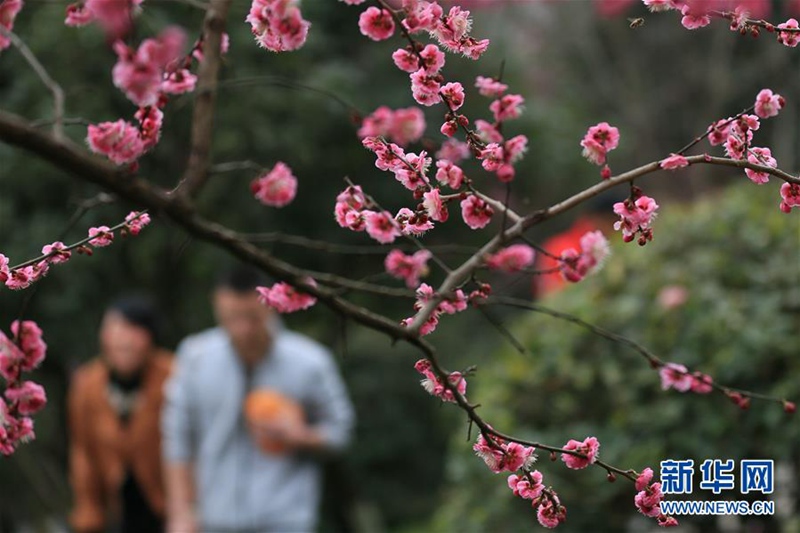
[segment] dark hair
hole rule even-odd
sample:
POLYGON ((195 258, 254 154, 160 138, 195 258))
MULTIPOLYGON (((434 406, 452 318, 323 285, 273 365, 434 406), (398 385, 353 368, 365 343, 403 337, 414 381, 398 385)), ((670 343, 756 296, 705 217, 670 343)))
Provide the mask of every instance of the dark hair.
POLYGON ((108 311, 114 311, 119 313, 129 322, 148 331, 151 334, 154 344, 159 344, 163 338, 163 319, 154 301, 151 297, 139 294, 122 296, 116 300, 108 307, 108 311))
POLYGON ((268 285, 268 278, 261 272, 252 266, 246 265, 238 265, 225 270, 218 276, 214 285, 214 289, 226 289, 241 294, 249 293, 255 290, 259 286, 268 285))

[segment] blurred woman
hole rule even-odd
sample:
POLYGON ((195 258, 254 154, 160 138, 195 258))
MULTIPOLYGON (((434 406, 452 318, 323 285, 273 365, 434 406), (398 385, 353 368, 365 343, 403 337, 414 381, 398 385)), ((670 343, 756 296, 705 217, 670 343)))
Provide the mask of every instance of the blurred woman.
POLYGON ((74 494, 74 504, 70 519, 72 527, 79 533, 111 532, 132 533, 159 533, 163 531, 164 491, 162 481, 159 420, 163 399, 163 385, 171 369, 172 354, 158 346, 160 328, 157 311, 149 300, 138 297, 129 297, 117 301, 109 307, 103 318, 99 334, 101 355, 77 369, 69 390, 70 476, 74 494))

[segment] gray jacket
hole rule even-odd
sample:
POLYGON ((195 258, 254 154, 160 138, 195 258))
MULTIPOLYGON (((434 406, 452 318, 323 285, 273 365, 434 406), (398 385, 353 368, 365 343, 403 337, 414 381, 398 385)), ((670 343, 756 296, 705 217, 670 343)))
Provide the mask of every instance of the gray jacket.
POLYGON ((310 423, 320 430, 333 450, 339 450, 347 446, 353 423, 353 410, 335 364, 328 350, 308 337, 280 328, 276 331, 270 352, 248 375, 225 332, 220 328, 214 328, 186 338, 179 346, 176 369, 166 387, 166 401, 162 419, 163 451, 167 462, 194 462, 194 469, 198 511, 203 531, 310 531, 316 527, 321 484, 319 463, 312 458, 296 454, 270 455, 258 449, 246 428, 242 408, 248 390, 270 388, 301 403, 310 423))

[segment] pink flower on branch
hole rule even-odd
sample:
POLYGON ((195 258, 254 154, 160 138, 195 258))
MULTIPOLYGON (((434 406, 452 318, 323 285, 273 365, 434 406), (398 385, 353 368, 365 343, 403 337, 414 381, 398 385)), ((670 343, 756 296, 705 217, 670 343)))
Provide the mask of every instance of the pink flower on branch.
POLYGON ((580 453, 587 457, 581 457, 566 453, 562 453, 561 458, 568 468, 575 469, 581 469, 585 468, 596 461, 599 451, 600 444, 596 437, 588 437, 583 441, 577 441, 573 439, 569 440, 563 449, 580 453))
POLYGON ((385 259, 384 264, 386 271, 394 277, 405 281, 407 287, 411 289, 418 287, 420 278, 428 275, 429 271, 427 263, 432 255, 429 250, 420 250, 411 255, 404 254, 401 250, 395 249, 390 252, 385 259))
POLYGON ((16 386, 7 388, 5 392, 6 399, 16 406, 17 411, 23 415, 30 415, 34 414, 43 408, 47 401, 44 389, 42 386, 31 381, 26 381, 16 386))
MULTIPOLYGON (((119 58, 112 71, 113 84, 122 90, 131 101, 140 107, 156 105, 164 87, 163 83, 165 76, 175 71, 175 64, 182 54, 186 44, 186 34, 180 27, 172 26, 162 31, 157 38, 145 39, 135 51, 121 41, 116 41, 113 47, 119 58)), ((189 90, 189 84, 193 87, 192 76, 187 73, 190 79, 182 81, 182 85, 167 79, 166 89, 182 89, 178 92, 189 90)))
POLYGON ((535 252, 533 248, 525 244, 517 244, 502 249, 486 258, 485 263, 489 268, 509 273, 519 272, 532 265, 535 258, 535 252))
POLYGON ((694 381, 692 376, 684 365, 673 363, 667 363, 660 368, 659 372, 661 379, 662 390, 667 390, 673 388, 681 392, 685 392, 691 389, 694 381))
POLYGON ((147 213, 132 211, 125 218, 126 225, 124 226, 126 230, 130 232, 130 234, 135 236, 139 234, 144 227, 151 223, 150 217, 147 213))
POLYGON ((494 212, 493 208, 486 202, 474 194, 470 194, 460 203, 462 211, 462 216, 465 223, 472 229, 480 229, 488 225, 494 212))
POLYGON ((551 491, 547 496, 543 497, 543 501, 539 506, 537 512, 537 519, 542 526, 551 529, 556 527, 566 520, 566 508, 560 502, 555 493, 551 491))
POLYGON ((400 226, 396 220, 387 211, 379 212, 368 211, 365 215, 366 226, 366 230, 370 237, 383 244, 388 244, 394 241, 397 237, 401 235, 400 226))
POLYGON ((99 247, 103 247, 111 245, 115 236, 108 226, 90 227, 88 234, 92 239, 88 241, 92 246, 99 247))
MULTIPOLYGON (((777 168, 777 163, 776 159, 772 157, 770 148, 765 148, 756 147, 748 150, 748 154, 747 159, 749 163, 772 168, 777 168)), ((759 171, 748 168, 745 168, 745 173, 750 180, 757 184, 763 184, 769 182, 769 174, 766 172, 759 171)))
MULTIPOLYGON (((300 291, 289 284, 284 282, 279 282, 270 287, 256 287, 261 303, 276 310, 278 313, 291 313, 309 308, 317 302, 316 297, 300 291)), ((316 282, 311 278, 306 278, 305 282, 313 287, 317 286, 316 282)))
POLYGON ((595 230, 584 234, 580 239, 581 251, 579 252, 572 247, 561 252, 560 262, 559 266, 561 275, 568 282, 578 282, 587 276, 600 270, 610 253, 609 243, 601 231, 595 230))
POLYGON ((358 136, 362 138, 369 137, 384 137, 401 146, 405 146, 420 139, 425 131, 426 125, 424 115, 421 109, 417 107, 393 110, 386 106, 381 106, 365 118, 358 132, 358 136))
POLYGON ((637 242, 642 246, 652 239, 652 230, 650 226, 656 216, 656 212, 659 206, 653 199, 642 194, 640 190, 635 187, 631 198, 626 199, 624 202, 618 202, 613 205, 614 211, 621 219, 614 224, 614 229, 623 233, 623 240, 630 243, 638 233, 640 236, 637 242))
POLYGON ((502 97, 502 96, 508 88, 508 85, 502 83, 492 78, 480 76, 477 76, 475 86, 481 95, 489 97, 498 98, 502 97))
POLYGON ((681 9, 682 18, 680 23, 687 29, 692 30, 701 28, 707 26, 711 23, 711 20, 707 10, 697 5, 697 1, 693 3, 684 5, 681 9))
MULTIPOLYGON (((13 30, 15 19, 23 6, 22 0, 3 0, 0 4, 0 26, 9 31, 9 32, 13 30)), ((8 47, 12 42, 6 37, 0 33, 0 51, 8 47)))
POLYGON ((790 213, 793 207, 800 207, 800 185, 793 183, 783 183, 780 189, 782 200, 780 203, 780 209, 785 213, 790 213))
POLYGON ((755 105, 755 112, 758 117, 765 119, 776 116, 785 104, 785 100, 781 95, 773 93, 770 89, 763 89, 757 94, 755 105))
POLYGON ((278 207, 283 207, 292 202, 296 195, 298 182, 296 177, 292 173, 291 169, 284 162, 277 162, 272 170, 258 178, 251 183, 251 190, 256 198, 262 203, 269 206, 278 207))
POLYGON ((686 157, 682 155, 673 153, 668 157, 661 161, 660 161, 659 165, 662 169, 669 170, 673 170, 689 166, 689 162, 686 157))
POLYGON ((615 127, 611 126, 606 122, 602 122, 594 126, 590 127, 580 144, 583 148, 583 156, 593 163, 599 165, 605 164, 607 153, 617 147, 619 142, 620 137, 619 130, 615 127))
POLYGON ((372 6, 361 13, 359 20, 359 28, 362 34, 375 41, 379 41, 388 39, 393 35, 395 28, 395 24, 392 15, 388 10, 372 6))
POLYGON ((483 434, 479 434, 477 441, 472 447, 475 452, 493 472, 497 473, 505 471, 515 472, 521 468, 529 468, 536 461, 535 450, 533 447, 528 447, 515 442, 506 443, 498 438, 492 437, 488 440, 483 434))
POLYGON ((47 346, 43 339, 43 332, 36 322, 27 320, 22 322, 22 328, 20 329, 18 321, 14 321, 11 325, 11 331, 14 336, 19 338, 17 342, 22 352, 22 370, 29 372, 38 367, 44 359, 46 354, 47 346))
POLYGON ((139 158, 145 149, 138 128, 121 119, 115 122, 106 122, 88 126, 87 143, 93 152, 107 156, 110 160, 118 165, 132 162, 139 158))
POLYGON ((512 474, 507 478, 507 482, 514 495, 523 499, 534 500, 538 498, 542 493, 544 486, 542 482, 543 476, 538 470, 534 470, 529 473, 524 472, 522 476, 516 474, 512 474))
POLYGON ((293 51, 300 48, 305 44, 310 26, 309 22, 302 18, 297 0, 253 0, 249 13, 245 20, 251 25, 251 30, 258 44, 262 47, 273 52, 293 51))
POLYGON ((42 254, 48 256, 46 260, 51 263, 56 264, 65 262, 69 260, 71 256, 71 251, 67 249, 63 242, 57 241, 45 246, 42 249, 42 254))
MULTIPOLYGON (((446 402, 455 402, 455 397, 450 389, 445 386, 439 378, 433 371, 431 364, 428 360, 422 359, 415 364, 415 368, 423 377, 421 384, 426 391, 430 394, 437 397, 446 402)), ((462 396, 465 394, 467 385, 466 380, 460 372, 451 372, 448 376, 448 381, 462 396)))
MULTIPOLYGON (((778 41, 785 46, 793 48, 796 47, 800 44, 800 32, 796 31, 778 31, 778 41)), ((796 30, 800 29, 800 25, 796 19, 790 18, 784 23, 777 25, 778 30, 796 30)))

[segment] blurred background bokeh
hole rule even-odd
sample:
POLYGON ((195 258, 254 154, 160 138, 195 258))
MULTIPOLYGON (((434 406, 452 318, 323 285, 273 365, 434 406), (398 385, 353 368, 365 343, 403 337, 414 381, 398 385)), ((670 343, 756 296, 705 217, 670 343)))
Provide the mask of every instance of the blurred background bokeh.
MULTIPOLYGON (((620 128, 622 139, 609 164, 619 171, 668 155, 705 130, 709 123, 749 107, 764 86, 786 96, 787 108, 757 132, 757 143, 771 148, 782 169, 797 172, 800 141, 800 55, 763 35, 759 40, 732 34, 724 21, 694 32, 683 30, 674 14, 649 15, 639 1, 471 1, 474 35, 492 39, 490 51, 479 63, 448 56, 445 75, 468 86, 465 114, 486 119, 489 102, 471 88, 475 75, 498 75, 526 100, 526 112, 505 131, 528 135, 531 144, 512 185, 512 207, 523 212, 548 205, 599 181, 598 169, 581 158, 579 143, 588 126, 604 120, 620 128), (632 30, 628 17, 644 17, 644 24, 632 30)), ((654 242, 642 250, 609 233, 614 252, 603 273, 543 301, 637 340, 664 357, 707 372, 729 384, 796 399, 800 391, 798 345, 800 326, 800 219, 779 213, 777 184, 753 186, 740 171, 700 167, 646 178, 637 183, 662 204, 654 242), (670 308, 658 296, 667 288, 682 290, 686 301, 670 308)), ((250 170, 216 173, 201 196, 200 211, 232 228, 257 235, 265 248, 304 267, 395 284, 382 273, 385 253, 331 254, 274 241, 274 234, 283 233, 343 244, 370 244, 366 236, 341 229, 333 221, 333 202, 348 176, 393 211, 404 205, 394 180, 379 172, 356 138, 359 119, 381 105, 397 108, 413 105, 406 75, 395 68, 389 55, 401 42, 372 43, 357 32, 358 9, 334 1, 304 0, 304 16, 314 24, 304 49, 276 56, 256 47, 244 18, 250 3, 235 0, 228 26, 232 48, 224 63, 215 130, 214 163, 250 160, 269 167, 278 159, 290 165, 301 182, 296 202, 281 210, 264 208, 249 194, 250 170)), ((744 413, 719 396, 693 397, 660 391, 657 373, 628 350, 557 319, 499 308, 447 318, 432 338, 448 369, 479 366, 468 393, 497 428, 556 445, 592 434, 600 438, 604 460, 637 470, 666 458, 773 458, 786 473, 776 491, 778 516, 749 524, 686 518, 690 530, 798 531, 800 431, 778 406, 757 402, 744 413), (528 352, 515 351, 493 323, 502 323, 521 339, 528 352)), ((310 334, 334 349, 358 412, 357 438, 344 460, 330 468, 323 529, 374 531, 517 531, 537 526, 534 513, 473 456, 463 414, 430 398, 420 386, 413 365, 417 354, 320 307, 286 318, 289 326, 310 334)), ((62 520, 71 499, 66 477, 65 390, 72 370, 96 354, 98 323, 106 304, 122 293, 140 289, 155 295, 169 319, 169 349, 186 335, 213 324, 207 294, 215 273, 229 262, 226 256, 157 217, 143 234, 56 269, 32 291, 0 292, 0 327, 6 328, 22 309, 44 329, 49 356, 35 377, 48 388, 49 405, 36 419, 37 440, 0 462, 0 531, 47 530, 44 519, 62 520)), ((15 261, 34 256, 57 237, 72 243, 90 226, 117 222, 134 207, 115 200, 86 211, 76 225, 61 235, 79 205, 102 191, 16 150, 0 144, 0 250, 15 261)), ((97 122, 131 116, 135 109, 110 82, 115 57, 97 28, 65 28, 63 4, 29 0, 14 27, 67 93, 67 116, 97 122)), ((653 525, 637 518, 630 484, 609 484, 601 471, 570 472, 559 463, 541 467, 569 510, 565 531, 643 531, 653 525)), ((142 162, 141 174, 166 187, 174 185, 186 161, 192 96, 184 95, 168 104, 162 141, 142 162)), ((50 97, 15 49, 0 54, 0 106, 33 119, 50 117, 50 97)), ((177 22, 195 36, 203 13, 185 3, 148 1, 137 24, 137 41, 177 22)), ((478 245, 485 234, 470 231, 455 218, 424 239, 428 245, 478 245)), ((399 320, 410 314, 409 301, 353 294, 353 300, 399 320)), ((441 143, 439 109, 426 109, 427 136, 411 149, 435 151, 441 143)), ((497 281, 504 294, 532 299, 530 275, 497 281)), ((541 224, 530 235, 540 241, 569 227, 579 212, 541 224)), ((486 191, 502 197, 505 190, 471 164, 464 167, 486 191)), ((774 21, 786 20, 789 2, 765 2, 774 21)), ((82 143, 86 125, 70 125, 69 136, 82 143)), ((453 252, 441 255, 451 266, 465 255, 453 252)), ((428 282, 441 281, 442 272, 433 271, 428 282)))

